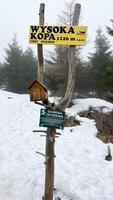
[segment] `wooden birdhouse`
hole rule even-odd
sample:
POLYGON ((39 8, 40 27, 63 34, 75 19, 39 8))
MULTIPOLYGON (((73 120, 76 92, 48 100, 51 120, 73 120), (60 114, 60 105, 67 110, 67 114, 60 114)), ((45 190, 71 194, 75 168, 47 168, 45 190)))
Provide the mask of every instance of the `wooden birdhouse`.
POLYGON ((28 89, 30 96, 30 101, 43 101, 47 99, 48 99, 48 90, 47 89, 40 81, 34 80, 30 85, 28 89))

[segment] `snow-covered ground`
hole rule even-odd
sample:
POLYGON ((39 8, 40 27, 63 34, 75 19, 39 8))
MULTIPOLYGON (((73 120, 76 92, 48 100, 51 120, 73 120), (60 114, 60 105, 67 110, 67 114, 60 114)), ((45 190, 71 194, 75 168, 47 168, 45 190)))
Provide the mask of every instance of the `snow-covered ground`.
MULTIPOLYGON (((33 130, 40 129, 38 125, 39 123, 39 119, 40 107, 29 101, 29 95, 19 95, 3 91, 0 90, 0 200, 41 200, 44 192, 44 177, 45 172, 44 157, 35 153, 36 150, 45 153, 45 137, 40 137, 40 133, 33 133, 33 130)), ((77 117, 81 120, 81 125, 76 127, 66 128, 62 131, 60 131, 62 135, 56 140, 55 147, 56 151, 55 170, 55 186, 56 190, 54 193, 54 198, 58 196, 63 200, 113 200, 113 161, 109 162, 104 159, 107 154, 107 145, 103 143, 98 139, 95 136, 97 132, 94 121, 84 118, 77 117)), ((75 101, 75 105, 71 108, 66 110, 68 114, 76 116, 78 111, 84 110, 88 108, 88 106, 105 106, 107 110, 113 109, 113 104, 107 102, 99 99, 80 99, 75 101)), ((113 152, 113 146, 111 143, 111 152, 113 152)))

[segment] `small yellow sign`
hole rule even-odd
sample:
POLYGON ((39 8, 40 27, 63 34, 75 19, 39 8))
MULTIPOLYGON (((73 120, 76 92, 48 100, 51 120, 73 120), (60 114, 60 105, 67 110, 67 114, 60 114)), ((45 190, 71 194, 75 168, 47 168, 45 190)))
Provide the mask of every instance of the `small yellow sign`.
POLYGON ((87 36, 87 26, 36 26, 34 25, 29 27, 29 42, 32 44, 36 44, 53 45, 74 45, 78 46, 85 45, 87 36))

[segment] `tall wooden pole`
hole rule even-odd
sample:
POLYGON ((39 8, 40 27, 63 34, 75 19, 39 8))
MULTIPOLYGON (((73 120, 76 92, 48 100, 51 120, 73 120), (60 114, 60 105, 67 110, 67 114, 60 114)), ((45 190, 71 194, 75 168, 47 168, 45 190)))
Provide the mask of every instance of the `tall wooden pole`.
POLYGON ((48 128, 47 132, 46 141, 46 159, 47 157, 45 164, 46 164, 45 177, 45 192, 43 198, 45 200, 53 200, 53 196, 54 184, 54 161, 55 153, 54 149, 55 143, 55 139, 56 129, 52 128, 48 128))
MULTIPOLYGON (((54 149, 55 139, 56 129, 52 128, 48 128, 46 136, 46 152, 45 169, 45 190, 43 198, 45 200, 53 200, 54 181, 54 149)), ((43 83, 43 45, 39 45, 37 46, 38 54, 38 75, 37 77, 39 81, 43 83)), ((39 17, 39 25, 44 25, 44 16, 45 4, 40 4, 39 17)), ((49 102, 51 108, 52 107, 50 103, 49 102)))
MULTIPOLYGON (((75 52, 76 46, 70 46, 69 49, 69 67, 70 65, 69 70, 70 68, 69 73, 68 77, 69 75, 69 77, 67 89, 68 101, 67 99, 66 107, 68 106, 72 99, 73 94, 75 86, 76 73, 76 69, 75 56, 75 52)), ((76 4, 75 6, 73 19, 72 24, 73 26, 78 25, 79 21, 80 12, 81 8, 81 5, 80 4, 76 4)))
MULTIPOLYGON (((39 44, 40 45, 37 45, 38 60, 38 72, 37 79, 41 82, 43 83, 43 67, 44 69, 43 64, 44 66, 43 61, 43 45, 39 44)), ((45 4, 41 3, 40 5, 39 14, 39 25, 44 25, 44 18, 45 4)))
MULTIPOLYGON (((68 58, 69 66, 68 81, 66 92, 62 100, 60 101, 62 102, 59 102, 58 108, 62 109, 66 109, 64 108, 68 107, 69 104, 72 98, 73 93, 75 85, 76 73, 75 55, 75 50, 76 46, 70 46, 69 49, 69 53, 68 58)), ((73 26, 78 25, 79 19, 80 14, 81 6, 80 4, 75 4, 75 6, 73 20, 72 24, 73 26)))

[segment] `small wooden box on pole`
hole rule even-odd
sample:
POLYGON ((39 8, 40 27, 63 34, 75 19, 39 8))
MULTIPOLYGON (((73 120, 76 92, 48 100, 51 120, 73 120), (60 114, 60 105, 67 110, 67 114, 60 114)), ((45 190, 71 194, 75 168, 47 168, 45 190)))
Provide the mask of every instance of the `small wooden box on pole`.
POLYGON ((28 89, 30 96, 30 101, 43 101, 47 99, 48 97, 48 90, 47 89, 40 81, 34 80, 30 85, 28 88, 28 89))

